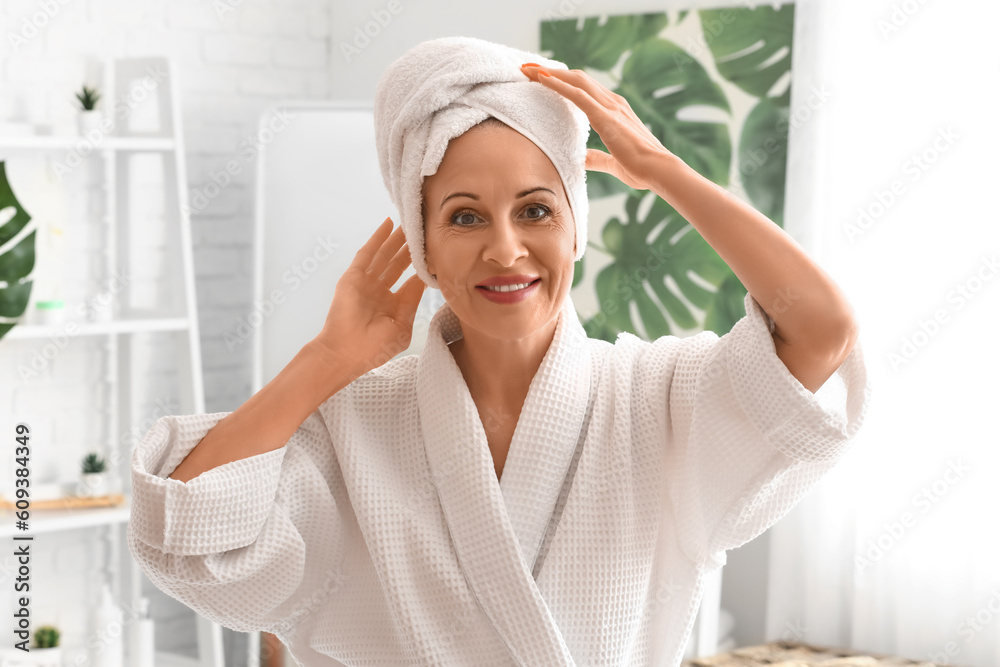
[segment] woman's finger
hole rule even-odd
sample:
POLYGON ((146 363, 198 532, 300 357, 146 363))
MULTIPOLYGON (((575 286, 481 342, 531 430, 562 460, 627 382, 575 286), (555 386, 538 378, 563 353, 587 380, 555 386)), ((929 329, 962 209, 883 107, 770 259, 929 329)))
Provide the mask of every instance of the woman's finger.
POLYGON ((416 312, 426 285, 420 277, 421 276, 415 274, 405 281, 397 293, 400 298, 400 316, 403 321, 410 323, 414 321, 416 312))
POLYGON ((584 71, 578 69, 540 68, 532 67, 525 70, 535 72, 536 79, 540 81, 552 77, 581 89, 591 96, 594 100, 606 107, 614 107, 620 105, 620 100, 613 92, 609 90, 584 71), (538 73, 541 69, 552 76, 547 77, 538 73))
POLYGON ((368 268, 377 250, 389 235, 392 228, 391 217, 387 217, 368 240, 357 252, 349 267, 364 270, 368 268))
POLYGON ((389 262, 379 279, 383 281, 389 286, 393 286, 411 262, 411 258, 408 246, 404 243, 389 262))
POLYGON ((599 130, 598 125, 602 125, 610 112, 606 106, 599 102, 588 92, 572 83, 563 80, 555 76, 548 76, 540 75, 537 80, 550 87, 574 103, 586 114, 595 130, 599 130))
POLYGON ((366 271, 377 276, 383 273, 388 262, 405 242, 405 237, 401 226, 395 229, 379 248, 372 259, 371 264, 366 271))
POLYGON ((648 186, 637 181, 629 176, 625 171, 621 164, 612 156, 604 152, 597 149, 587 149, 585 164, 586 170, 600 171, 614 176, 633 189, 648 189, 648 186))
POLYGON ((613 159, 608 153, 595 149, 587 149, 585 163, 585 168, 588 170, 605 172, 606 173, 612 173, 612 168, 611 163, 613 159))

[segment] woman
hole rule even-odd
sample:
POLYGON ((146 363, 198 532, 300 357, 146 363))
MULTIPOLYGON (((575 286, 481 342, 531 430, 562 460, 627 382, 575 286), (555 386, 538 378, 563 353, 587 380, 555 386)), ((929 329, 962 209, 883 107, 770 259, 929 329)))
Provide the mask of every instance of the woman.
POLYGON ((495 45, 465 37, 431 41, 459 62, 500 72, 500 91, 505 80, 581 112, 611 152, 585 151, 586 168, 611 173, 632 187, 652 189, 689 220, 747 285, 746 314, 722 339, 709 331, 683 340, 669 335, 649 343, 624 333, 614 344, 587 338, 569 299, 574 262, 586 241, 580 175, 559 156, 559 123, 520 132, 496 118, 446 124, 472 108, 438 97, 448 86, 426 86, 439 106, 431 112, 408 96, 439 71, 422 61, 404 104, 394 109, 377 95, 376 117, 396 127, 408 109, 420 109, 407 131, 377 133, 384 174, 405 220, 394 232, 388 218, 360 250, 338 283, 325 325, 277 377, 233 413, 162 417, 133 455, 133 512, 128 531, 130 549, 157 587, 234 630, 274 632, 303 665, 640 665, 681 663, 707 573, 725 564, 725 551, 751 540, 784 515, 837 460, 864 419, 869 389, 851 310, 837 287, 778 226, 690 169, 653 137, 626 102, 581 71, 527 62, 512 76, 495 45), (420 356, 392 358, 407 347, 419 298, 432 281, 445 295, 420 356), (824 406, 813 394, 836 372, 847 392, 836 406, 824 406), (415 153, 412 146, 444 127, 455 133, 430 161, 432 141, 415 153), (391 290, 411 262, 418 274, 391 290), (406 187, 406 155, 416 173, 406 187))

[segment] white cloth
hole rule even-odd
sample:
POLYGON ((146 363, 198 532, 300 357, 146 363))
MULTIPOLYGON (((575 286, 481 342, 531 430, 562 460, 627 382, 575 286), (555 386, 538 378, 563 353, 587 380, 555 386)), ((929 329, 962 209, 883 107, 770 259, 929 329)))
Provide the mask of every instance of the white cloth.
POLYGON ((127 530, 129 549, 156 586, 201 613, 237 631, 266 630, 277 634, 300 665, 679 665, 700 601, 704 574, 725 564, 725 552, 754 538, 784 515, 839 458, 864 419, 870 389, 859 345, 820 391, 841 387, 842 394, 832 402, 806 390, 777 358, 764 310, 747 294, 746 315, 722 338, 711 332, 647 342, 625 333, 614 343, 587 338, 568 298, 549 349, 531 383, 499 482, 478 411, 446 344, 462 334, 448 305, 435 314, 423 354, 397 358, 359 378, 322 404, 282 448, 219 466, 185 483, 165 478, 225 413, 160 417, 132 454, 133 510, 127 530))
POLYGON ((423 177, 436 173, 450 140, 490 116, 495 116, 536 144, 546 154, 561 177, 576 226, 576 261, 582 257, 586 248, 588 209, 585 162, 590 123, 585 113, 561 95, 528 78, 520 69, 521 63, 532 62, 554 69, 568 69, 564 63, 522 50, 471 37, 446 37, 420 42, 386 68, 377 85, 373 108, 377 154, 384 183, 399 214, 415 271, 429 287, 438 288, 437 280, 427 270, 421 208, 421 188, 423 177))

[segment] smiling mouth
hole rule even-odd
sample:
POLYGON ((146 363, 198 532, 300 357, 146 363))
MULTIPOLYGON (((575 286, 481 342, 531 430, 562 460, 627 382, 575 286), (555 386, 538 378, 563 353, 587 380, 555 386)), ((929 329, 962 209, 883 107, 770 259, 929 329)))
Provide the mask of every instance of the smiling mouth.
POLYGON ((494 286, 476 286, 478 288, 493 292, 510 292, 524 289, 535 283, 540 281, 540 278, 531 282, 515 284, 494 286))

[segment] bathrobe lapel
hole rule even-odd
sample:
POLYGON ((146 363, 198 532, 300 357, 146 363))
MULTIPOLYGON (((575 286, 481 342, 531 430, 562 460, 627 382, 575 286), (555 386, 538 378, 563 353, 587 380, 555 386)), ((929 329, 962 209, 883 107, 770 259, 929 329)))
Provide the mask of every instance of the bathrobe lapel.
POLYGON ((590 359, 586 336, 570 299, 566 299, 552 343, 531 383, 521 411, 499 483, 482 422, 460 370, 446 344, 461 336, 460 324, 447 304, 434 315, 418 366, 417 387, 420 422, 431 471, 458 558, 469 583, 484 610, 515 658, 522 664, 574 665, 566 643, 535 583, 531 573, 577 444, 590 396, 590 359))

